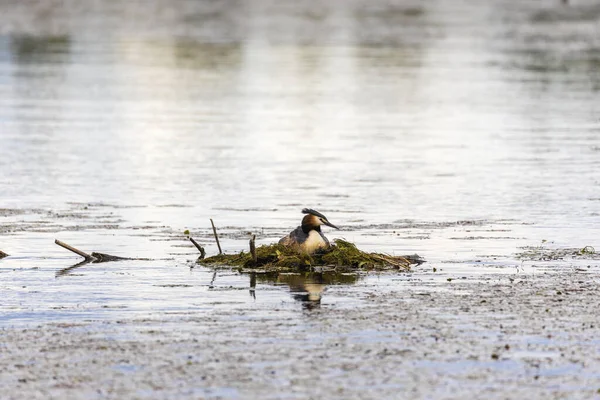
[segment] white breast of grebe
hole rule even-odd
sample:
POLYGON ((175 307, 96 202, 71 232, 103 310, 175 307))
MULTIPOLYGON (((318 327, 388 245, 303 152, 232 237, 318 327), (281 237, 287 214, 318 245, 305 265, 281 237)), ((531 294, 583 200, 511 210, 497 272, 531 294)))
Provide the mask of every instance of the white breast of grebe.
POLYGON ((308 252, 311 253, 319 248, 326 247, 327 245, 320 233, 314 230, 311 230, 308 235, 307 239, 302 244, 303 249, 308 252))

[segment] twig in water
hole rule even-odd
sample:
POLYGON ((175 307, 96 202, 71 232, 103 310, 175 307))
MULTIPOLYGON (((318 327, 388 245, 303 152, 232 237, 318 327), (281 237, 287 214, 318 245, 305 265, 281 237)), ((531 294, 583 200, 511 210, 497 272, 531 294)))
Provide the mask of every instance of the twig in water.
POLYGON ((54 243, 58 245, 85 258, 86 261, 95 261, 97 257, 93 257, 93 256, 86 253, 67 244, 57 239, 56 239, 54 243))
POLYGON ((200 252, 200 256, 199 259, 204 259, 206 253, 205 252, 204 248, 199 245, 192 237, 188 237, 188 238, 200 252))
POLYGON ((219 240, 217 233, 216 228, 214 224, 212 217, 211 219, 210 219, 214 235, 219 250, 219 254, 222 254, 222 252, 219 240))
POLYGON ((255 244, 255 235, 253 235, 249 242, 250 250, 254 264, 258 263, 257 262, 257 256, 255 244))
POLYGON ((4 258, 5 257, 9 256, 8 254, 3 252, 3 251, 0 250, 0 259, 4 258))
POLYGON ((83 257, 87 262, 100 263, 113 261, 128 260, 144 260, 148 261, 152 259, 146 258, 132 258, 116 256, 108 254, 96 252, 92 252, 91 255, 86 253, 63 242, 59 240, 55 240, 56 244, 83 257))

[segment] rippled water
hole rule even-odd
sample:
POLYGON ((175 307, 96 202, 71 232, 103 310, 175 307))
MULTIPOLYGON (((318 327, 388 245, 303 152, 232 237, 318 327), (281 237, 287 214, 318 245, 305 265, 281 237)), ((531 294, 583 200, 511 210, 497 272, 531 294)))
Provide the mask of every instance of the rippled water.
MULTIPOLYGON (((35 309, 48 299, 64 306, 65 294, 92 284, 94 289, 68 301, 109 301, 133 308, 162 307, 187 299, 187 291, 155 285, 193 281, 206 294, 213 272, 187 268, 197 254, 181 233, 187 228, 214 253, 208 219, 215 218, 226 251, 246 249, 248 232, 257 233, 259 243, 270 243, 298 224, 303 206, 319 209, 343 230, 327 234, 356 242, 359 247, 397 254, 418 253, 447 273, 480 272, 488 269, 526 267, 514 256, 521 246, 539 245, 543 239, 558 247, 597 246, 600 229, 600 36, 598 32, 599 7, 589 0, 566 7, 555 2, 395 1, 374 4, 366 1, 285 4, 270 1, 180 2, 40 2, 30 0, 2 2, 0 13, 0 248, 13 256, 0 262, 2 287, 9 309, 35 309), (160 259, 149 263, 130 262, 84 267, 74 275, 54 279, 54 272, 78 261, 52 243, 56 237, 89 251, 160 259), (38 304, 30 291, 45 293, 38 304), (140 290, 140 275, 149 280, 140 290)), ((217 281, 240 288, 240 301, 249 302, 247 277, 230 274, 217 281)), ((276 290, 278 302, 291 297, 276 290)))

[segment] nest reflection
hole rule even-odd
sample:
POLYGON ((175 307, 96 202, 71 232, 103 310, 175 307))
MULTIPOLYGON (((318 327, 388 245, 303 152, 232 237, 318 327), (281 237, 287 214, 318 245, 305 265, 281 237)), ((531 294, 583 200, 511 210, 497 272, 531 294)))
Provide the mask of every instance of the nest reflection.
POLYGON ((320 307, 322 298, 328 286, 344 284, 354 284, 360 279, 360 275, 352 273, 341 273, 333 271, 326 271, 324 272, 287 273, 250 273, 250 281, 251 293, 255 296, 255 288, 257 282, 289 287, 291 297, 300 302, 305 309, 312 309, 320 307))

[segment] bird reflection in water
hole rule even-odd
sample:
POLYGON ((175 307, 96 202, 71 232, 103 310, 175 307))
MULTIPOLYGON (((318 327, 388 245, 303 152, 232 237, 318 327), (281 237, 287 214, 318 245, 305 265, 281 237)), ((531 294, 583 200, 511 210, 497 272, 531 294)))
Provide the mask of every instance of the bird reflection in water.
POLYGON ((256 285, 257 281, 282 286, 289 286, 291 296, 302 304, 302 307, 309 310, 319 308, 321 304, 321 300, 326 290, 327 286, 339 284, 352 284, 357 282, 359 278, 358 274, 338 273, 331 270, 326 272, 286 273, 270 273, 260 274, 254 273, 250 274, 250 294, 256 299, 256 285))

